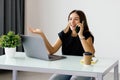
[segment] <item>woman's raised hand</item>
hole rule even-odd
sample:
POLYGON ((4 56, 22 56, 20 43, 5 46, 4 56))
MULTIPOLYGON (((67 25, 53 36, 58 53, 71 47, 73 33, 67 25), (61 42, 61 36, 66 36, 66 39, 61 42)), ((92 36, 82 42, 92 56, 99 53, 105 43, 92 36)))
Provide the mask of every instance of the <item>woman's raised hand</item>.
POLYGON ((79 23, 77 24, 80 28, 80 30, 78 34, 81 35, 83 35, 84 27, 84 21, 81 22, 83 23, 79 23))
POLYGON ((42 32, 43 31, 37 28, 28 27, 29 31, 36 34, 41 34, 42 32))

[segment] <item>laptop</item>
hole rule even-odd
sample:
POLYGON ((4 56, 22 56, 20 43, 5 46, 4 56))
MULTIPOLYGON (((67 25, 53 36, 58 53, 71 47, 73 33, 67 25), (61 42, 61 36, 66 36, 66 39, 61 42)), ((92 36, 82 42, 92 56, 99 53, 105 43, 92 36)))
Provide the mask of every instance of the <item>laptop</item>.
POLYGON ((43 60, 48 60, 52 61, 56 60, 65 59, 66 57, 62 55, 49 55, 43 40, 41 36, 33 36, 25 35, 21 35, 23 47, 25 52, 28 57, 35 58, 43 60))

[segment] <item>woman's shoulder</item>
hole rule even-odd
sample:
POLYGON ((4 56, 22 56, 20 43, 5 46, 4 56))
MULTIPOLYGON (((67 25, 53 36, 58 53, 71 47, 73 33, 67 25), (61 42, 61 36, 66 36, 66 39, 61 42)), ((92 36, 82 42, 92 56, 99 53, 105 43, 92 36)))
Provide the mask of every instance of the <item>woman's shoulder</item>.
POLYGON ((60 36, 65 36, 69 34, 65 32, 64 31, 64 30, 61 31, 57 34, 60 36))
POLYGON ((58 35, 60 36, 65 35, 64 31, 63 30, 59 32, 58 35))
POLYGON ((93 34, 89 31, 85 31, 83 35, 84 35, 87 40, 90 36, 91 37, 93 42, 94 42, 94 38, 93 34))
POLYGON ((63 30, 58 33, 59 38, 63 41, 65 37, 65 34, 63 30))

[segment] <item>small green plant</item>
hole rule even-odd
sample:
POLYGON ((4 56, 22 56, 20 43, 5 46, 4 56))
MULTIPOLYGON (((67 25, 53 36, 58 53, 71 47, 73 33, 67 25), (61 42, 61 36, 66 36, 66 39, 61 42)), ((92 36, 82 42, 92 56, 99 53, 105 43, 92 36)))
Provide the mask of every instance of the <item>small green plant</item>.
POLYGON ((14 48, 14 47, 22 45, 21 44, 21 37, 17 34, 16 34, 12 31, 10 31, 5 35, 0 36, 0 47, 4 48, 5 47, 9 47, 10 49, 10 47, 14 48))

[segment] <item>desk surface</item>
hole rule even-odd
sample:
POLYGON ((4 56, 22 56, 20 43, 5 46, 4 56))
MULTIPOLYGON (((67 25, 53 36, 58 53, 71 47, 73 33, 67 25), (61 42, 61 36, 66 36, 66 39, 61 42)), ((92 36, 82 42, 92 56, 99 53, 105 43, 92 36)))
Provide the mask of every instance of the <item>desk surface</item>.
POLYGON ((80 60, 83 58, 79 56, 67 56, 67 58, 65 59, 53 61, 47 61, 31 58, 26 57, 25 53, 19 52, 18 51, 14 58, 6 58, 5 55, 1 56, 0 57, 0 69, 8 69, 12 70, 15 69, 13 70, 28 71, 42 72, 53 73, 58 73, 73 74, 77 75, 81 73, 81 76, 83 73, 83 75, 87 73, 88 75, 88 73, 92 74, 95 73, 99 73, 104 75, 108 70, 113 68, 114 65, 118 65, 118 60, 103 58, 98 58, 98 62, 97 63, 90 66, 84 66, 81 62, 80 64, 80 60))

